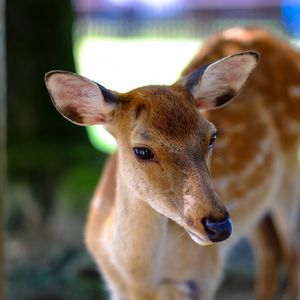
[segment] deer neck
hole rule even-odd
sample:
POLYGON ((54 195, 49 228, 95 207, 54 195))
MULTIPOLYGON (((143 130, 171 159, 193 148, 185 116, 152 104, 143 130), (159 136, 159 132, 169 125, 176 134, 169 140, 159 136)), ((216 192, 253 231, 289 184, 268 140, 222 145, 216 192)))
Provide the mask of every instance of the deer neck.
POLYGON ((152 278, 157 278, 156 274, 160 273, 163 260, 163 255, 165 249, 167 237, 168 219, 157 212, 135 194, 131 188, 126 185, 120 174, 117 175, 117 187, 115 213, 115 220, 113 226, 114 247, 119 258, 124 264, 134 266, 136 271, 143 270, 143 274, 134 274, 138 276, 148 276, 152 278))
POLYGON ((162 240, 165 236, 167 229, 168 219, 155 210, 142 199, 138 197, 132 189, 126 185, 121 176, 118 176, 117 183, 116 206, 116 225, 118 233, 126 235, 126 238, 131 237, 136 240, 140 240, 141 238, 149 243, 149 233, 152 240, 162 240))

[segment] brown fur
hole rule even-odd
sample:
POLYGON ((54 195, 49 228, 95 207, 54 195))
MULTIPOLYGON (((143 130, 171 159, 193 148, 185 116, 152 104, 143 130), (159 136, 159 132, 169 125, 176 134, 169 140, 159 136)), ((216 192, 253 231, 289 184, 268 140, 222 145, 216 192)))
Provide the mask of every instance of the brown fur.
MULTIPOLYGON (((198 67, 219 58, 236 52, 248 50, 257 50, 261 56, 260 62, 244 89, 233 103, 222 109, 207 112, 205 116, 222 131, 216 143, 216 152, 220 154, 212 158, 212 172, 216 186, 225 204, 229 209, 235 225, 235 229, 243 231, 252 228, 248 222, 246 229, 243 223, 251 215, 251 211, 257 210, 258 216, 251 221, 255 223, 265 211, 261 200, 266 191, 278 190, 269 200, 274 202, 268 204, 279 239, 285 252, 289 277, 289 292, 291 299, 300 299, 297 277, 298 265, 297 250, 297 215, 300 193, 297 182, 299 178, 299 163, 297 157, 300 138, 300 94, 291 95, 291 88, 296 89, 300 87, 300 55, 285 42, 258 28, 250 29, 231 29, 224 33, 217 34, 208 41, 184 72, 186 74, 198 67), (262 150, 259 144, 267 141, 268 138, 270 142, 269 147, 265 146, 264 158, 251 170, 257 156, 262 150), (249 171, 244 177, 243 174, 248 167, 249 171), (279 180, 272 181, 277 175, 279 180), (227 185, 223 184, 227 177, 227 185)), ((275 284, 272 280, 263 283, 257 280, 257 298, 262 299, 273 299, 276 291, 272 288, 267 288, 275 284)), ((264 252, 266 256, 272 256, 271 252, 277 251, 272 244, 268 249, 263 242, 255 247, 263 247, 258 252, 264 252)), ((264 273, 265 265, 258 265, 258 274, 264 273)), ((271 276, 276 277, 278 268, 271 276)), ((270 239, 265 234, 265 240, 270 239)), ((275 268, 270 264, 270 269, 275 268)))
POLYGON ((261 53, 261 61, 257 69, 238 99, 221 109, 207 112, 202 117, 197 111, 189 95, 179 84, 169 87, 153 87, 140 88, 121 96, 121 103, 115 111, 113 121, 109 128, 117 138, 120 151, 110 159, 91 205, 86 231, 86 243, 100 268, 109 286, 113 299, 123 300, 186 299, 212 299, 222 276, 222 266, 225 255, 239 237, 251 233, 257 256, 262 267, 273 270, 272 275, 259 267, 257 291, 257 299, 274 299, 277 287, 279 264, 274 263, 280 256, 285 263, 289 276, 289 294, 292 299, 299 299, 299 288, 297 278, 298 257, 295 242, 296 231, 295 218, 300 194, 296 178, 299 174, 297 155, 300 137, 300 130, 292 130, 289 121, 300 128, 300 96, 292 97, 289 87, 300 87, 300 57, 291 47, 261 29, 242 30, 242 38, 228 38, 228 34, 219 34, 208 41, 184 72, 188 74, 197 68, 234 52, 256 50, 261 53), (225 206, 229 210, 235 228, 233 237, 221 244, 202 247, 193 242, 183 229, 193 230, 204 236, 203 218, 211 217, 221 220, 226 214, 225 206), (158 157, 151 163, 138 161, 132 154, 132 145, 148 145, 158 157), (208 168, 209 162, 207 146, 214 128, 212 122, 220 131, 212 161, 212 173, 215 186, 222 200, 215 193, 208 168), (282 251, 275 251, 274 259, 268 259, 269 255, 280 243, 282 251), (270 219, 264 221, 264 216, 268 213, 270 219), (270 238, 270 232, 276 236, 270 238), (197 199, 191 203, 190 198, 197 199))

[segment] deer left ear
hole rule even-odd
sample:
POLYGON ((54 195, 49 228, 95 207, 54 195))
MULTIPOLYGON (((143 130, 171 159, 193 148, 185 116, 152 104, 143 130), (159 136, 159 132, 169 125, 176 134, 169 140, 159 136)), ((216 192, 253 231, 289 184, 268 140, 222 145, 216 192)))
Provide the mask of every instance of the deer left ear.
POLYGON ((184 80, 184 85, 191 93, 195 101, 196 106, 201 110, 207 110, 217 108, 225 105, 231 101, 240 91, 251 73, 257 64, 260 55, 256 52, 242 52, 229 56, 217 61, 206 68, 203 68, 195 71, 184 80))
POLYGON ((45 78, 45 82, 53 103, 58 111, 66 118, 73 123, 80 125, 84 125, 107 124, 111 121, 113 112, 118 104, 118 98, 117 94, 86 78, 77 74, 65 71, 58 70, 46 73, 45 78))

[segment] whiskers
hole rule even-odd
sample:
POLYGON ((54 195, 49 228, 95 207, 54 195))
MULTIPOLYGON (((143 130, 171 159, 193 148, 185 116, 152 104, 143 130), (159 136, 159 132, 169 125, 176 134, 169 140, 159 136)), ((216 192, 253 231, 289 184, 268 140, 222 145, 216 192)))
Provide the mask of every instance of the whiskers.
POLYGON ((168 247, 172 247, 175 246, 175 245, 183 236, 186 232, 186 231, 184 228, 183 231, 176 237, 168 243, 168 247))

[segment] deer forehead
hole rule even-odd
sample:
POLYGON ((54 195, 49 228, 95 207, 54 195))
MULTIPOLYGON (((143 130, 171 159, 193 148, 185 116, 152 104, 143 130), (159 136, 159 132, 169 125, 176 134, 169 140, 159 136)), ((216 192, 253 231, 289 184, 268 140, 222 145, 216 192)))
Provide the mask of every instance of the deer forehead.
POLYGON ((194 144, 198 145, 207 140, 215 129, 215 127, 201 115, 187 93, 177 88, 165 86, 151 86, 138 89, 124 95, 129 105, 128 110, 131 114, 131 118, 126 117, 126 121, 132 120, 132 125, 128 124, 133 132, 131 135, 136 142, 154 143, 162 144, 171 148, 182 148, 183 145, 188 146, 194 144))

